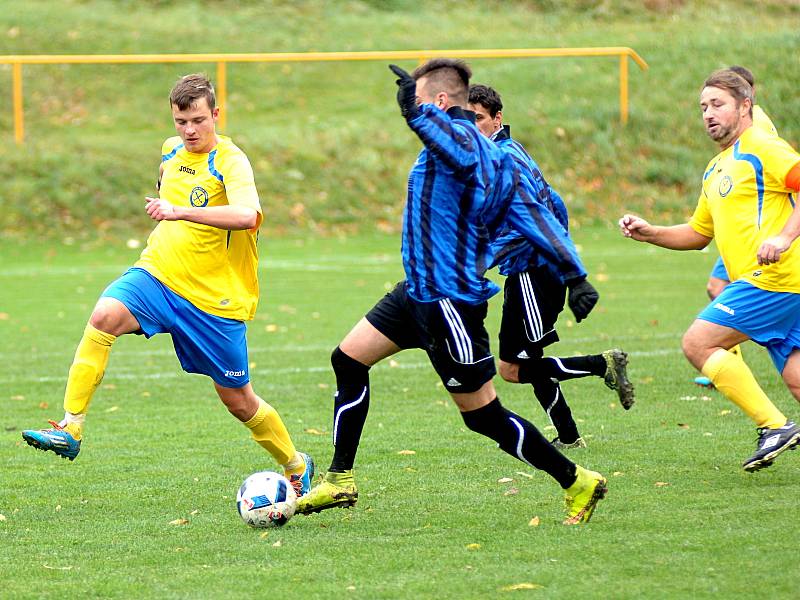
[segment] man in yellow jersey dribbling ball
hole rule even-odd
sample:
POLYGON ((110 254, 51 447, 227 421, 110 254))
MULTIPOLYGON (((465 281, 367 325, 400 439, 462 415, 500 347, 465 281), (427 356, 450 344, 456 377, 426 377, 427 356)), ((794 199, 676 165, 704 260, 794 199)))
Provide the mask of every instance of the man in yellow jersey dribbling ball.
POLYGON ((297 451, 277 411, 256 395, 250 383, 245 321, 253 319, 259 297, 257 239, 262 213, 250 163, 244 153, 229 138, 215 133, 218 114, 213 86, 205 76, 196 74, 179 78, 169 97, 174 124, 178 135, 164 141, 159 176, 159 198, 145 198, 145 211, 157 223, 138 262, 104 290, 90 317, 69 372, 64 400, 65 418, 50 429, 22 431, 25 442, 73 461, 80 451, 85 418, 92 397, 104 374, 113 342, 121 335, 133 333, 150 337, 159 333, 169 333, 184 371, 210 376, 218 395, 231 414, 251 430, 253 438, 280 463, 299 496, 308 491, 315 467, 310 457, 297 451))

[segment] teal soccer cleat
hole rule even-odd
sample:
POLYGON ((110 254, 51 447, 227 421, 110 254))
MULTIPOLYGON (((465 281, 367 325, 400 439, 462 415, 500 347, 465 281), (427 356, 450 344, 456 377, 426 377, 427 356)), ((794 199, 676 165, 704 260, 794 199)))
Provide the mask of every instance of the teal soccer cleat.
POLYGON ((57 423, 53 421, 48 421, 54 428, 42 430, 23 430, 22 435, 23 439, 30 445, 38 449, 45 451, 52 451, 61 457, 66 458, 72 461, 76 458, 80 450, 81 440, 77 440, 67 431, 57 423))
POLYGON ((300 453, 304 460, 306 465, 305 471, 301 474, 293 474, 289 479, 299 499, 310 491, 315 471, 315 465, 313 460, 308 454, 300 453))
POLYGON ((702 376, 698 376, 694 378, 694 383, 699 386, 708 389, 716 389, 713 383, 708 377, 702 376))

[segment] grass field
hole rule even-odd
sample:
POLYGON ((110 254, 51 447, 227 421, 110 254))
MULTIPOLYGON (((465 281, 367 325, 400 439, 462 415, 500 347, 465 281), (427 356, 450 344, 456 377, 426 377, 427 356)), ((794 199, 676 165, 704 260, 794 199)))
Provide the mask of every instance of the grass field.
MULTIPOLYGON (((467 431, 421 351, 408 351, 372 369, 373 401, 356 467, 361 496, 356 508, 295 517, 285 528, 265 533, 245 527, 236 513, 233 496, 247 474, 275 465, 219 403, 207 379, 182 373, 167 338, 122 338, 115 346, 107 375, 91 407, 83 450, 74 464, 27 447, 18 432, 60 417, 64 378, 85 321, 101 289, 135 259, 137 252, 119 244, 5 243, 0 246, 0 314, 2 410, 0 433, 0 568, 3 598, 97 597, 102 598, 213 598, 290 596, 304 598, 596 598, 710 598, 757 597, 766 589, 772 598, 796 598, 798 573, 794 552, 787 552, 798 515, 797 453, 783 456, 768 470, 748 476, 738 465, 755 447, 755 430, 741 414, 715 392, 705 394, 690 382, 694 374, 679 352, 680 335, 704 302, 703 284, 714 253, 671 253, 624 240, 612 229, 593 227, 574 233, 602 301, 587 321, 576 327, 562 314, 560 355, 622 347, 631 354, 630 371, 637 390, 638 403, 626 413, 599 380, 566 382, 563 387, 590 447, 569 454, 579 463, 607 474, 611 491, 587 527, 562 527, 562 495, 556 483, 495 449, 491 442, 467 431)), ((300 448, 313 454, 324 470, 329 460, 333 378, 327 362, 330 349, 401 273, 397 237, 361 236, 321 239, 306 237, 261 240, 263 300, 249 333, 254 388, 281 411, 300 448)), ((760 349, 748 345, 744 355, 776 403, 792 416, 799 413, 760 349)), ((546 418, 528 389, 498 382, 500 398, 546 430, 546 418)), ((499 304, 494 302, 487 322, 494 333, 499 321, 499 304)))
MULTIPOLYGON (((182 373, 168 338, 124 337, 116 343, 107 374, 91 406, 83 451, 73 464, 25 446, 19 432, 61 417, 65 376, 88 315, 102 289, 134 261, 151 223, 142 213, 142 197, 152 192, 162 139, 173 134, 165 95, 178 75, 215 65, 25 66, 26 144, 13 144, 10 67, 0 66, 0 401, 0 598, 459 598, 796 598, 800 575, 792 543, 800 514, 799 451, 781 457, 771 469, 748 476, 739 465, 755 448, 755 428, 717 392, 704 392, 691 383, 695 374, 680 353, 680 336, 705 302, 703 286, 715 253, 672 253, 623 240, 612 225, 623 209, 674 222, 692 211, 703 166, 716 150, 702 130, 697 103, 698 86, 711 70, 738 62, 754 69, 760 101, 790 144, 800 145, 800 105, 797 101, 798 0, 693 2, 680 0, 539 0, 415 2, 411 0, 265 1, 0 0, 0 54, 256 52, 614 46, 632 46, 651 66, 645 74, 630 64, 630 125, 618 125, 618 67, 616 59, 474 60, 475 79, 504 93, 506 119, 570 206, 573 232, 602 302, 579 327, 564 313, 554 354, 569 355, 619 346, 629 352, 638 403, 626 413, 599 380, 566 381, 563 387, 589 448, 570 452, 574 461, 608 475, 610 492, 587 527, 565 528, 559 486, 468 431, 421 351, 407 351, 371 370, 372 404, 355 470, 361 495, 356 508, 295 517, 284 529, 260 532, 243 525, 233 502, 239 483, 253 471, 276 467, 216 398, 208 379, 182 373)), ((312 454, 323 471, 329 463, 333 385, 328 356, 340 338, 401 275, 398 230, 405 176, 419 144, 398 116, 393 79, 383 63, 229 66, 228 130, 252 160, 267 222, 260 243, 262 302, 248 333, 255 390, 281 412, 299 448, 312 454)), ((800 412, 761 349, 748 344, 744 356, 775 403, 796 420, 800 412)), ((555 436, 529 388, 497 382, 502 402, 555 436)), ((487 324, 496 335, 500 304, 494 299, 487 324)))

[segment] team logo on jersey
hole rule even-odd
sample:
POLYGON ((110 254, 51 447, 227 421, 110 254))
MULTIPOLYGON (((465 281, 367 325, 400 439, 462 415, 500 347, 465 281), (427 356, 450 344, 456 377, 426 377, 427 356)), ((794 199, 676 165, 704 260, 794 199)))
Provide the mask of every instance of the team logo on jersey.
POLYGON ((189 197, 190 204, 195 207, 204 207, 208 204, 209 200, 208 194, 204 188, 200 186, 195 186, 192 190, 189 197))
POLYGON ((733 181, 729 175, 725 175, 720 182, 718 191, 720 196, 724 198, 728 195, 733 187, 733 181))

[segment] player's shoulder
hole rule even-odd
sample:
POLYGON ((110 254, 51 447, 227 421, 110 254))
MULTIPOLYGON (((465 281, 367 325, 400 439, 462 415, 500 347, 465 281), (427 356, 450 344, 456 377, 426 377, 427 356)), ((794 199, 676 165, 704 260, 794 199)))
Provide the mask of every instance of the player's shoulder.
POLYGON ((247 156, 243 150, 233 142, 230 137, 218 135, 218 142, 213 151, 215 155, 214 159, 216 163, 224 164, 241 163, 249 163, 247 156))
POLYGON ((752 126, 745 131, 740 138, 741 151, 746 151, 758 154, 767 154, 775 152, 783 152, 788 151, 796 153, 796 150, 784 139, 760 127, 752 126))
POLYGON ((753 125, 765 131, 771 135, 778 135, 777 129, 771 119, 760 105, 753 105, 752 111, 753 125))
POLYGON ((172 157, 182 148, 184 144, 179 136, 171 136, 164 141, 162 145, 162 160, 167 160, 172 157))
POLYGON ((218 155, 245 155, 244 151, 237 145, 233 141, 230 137, 222 135, 217 135, 218 142, 215 148, 218 155))

